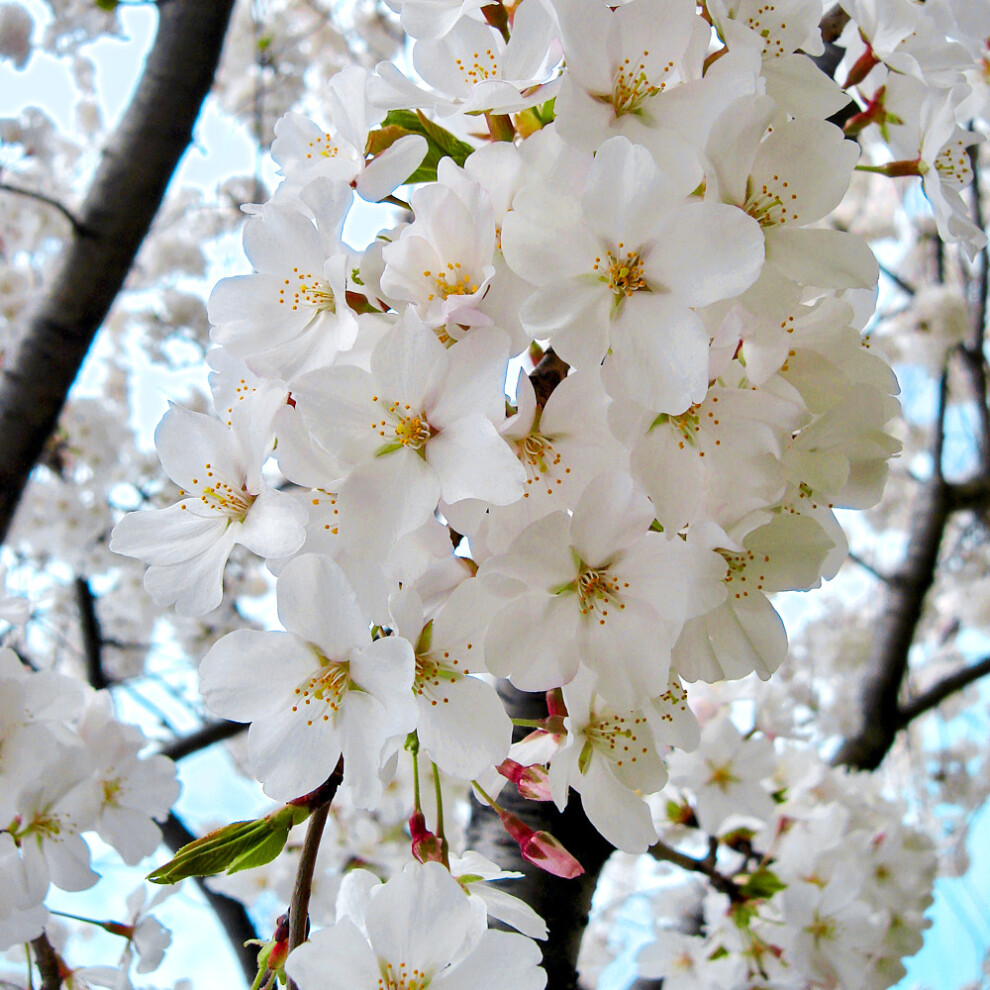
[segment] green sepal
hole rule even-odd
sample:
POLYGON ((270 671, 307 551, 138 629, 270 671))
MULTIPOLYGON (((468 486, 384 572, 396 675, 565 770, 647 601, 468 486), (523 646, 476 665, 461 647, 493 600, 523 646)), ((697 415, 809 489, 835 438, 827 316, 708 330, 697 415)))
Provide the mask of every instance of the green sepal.
POLYGON ((429 653, 431 646, 433 626, 433 619, 431 619, 423 626, 414 651, 417 656, 421 656, 429 653))
POLYGON ((310 815, 309 809, 288 805, 278 811, 261 819, 237 822, 222 827, 182 847, 170 861, 148 875, 149 881, 161 884, 173 884, 192 876, 209 876, 224 872, 229 874, 271 862, 280 854, 286 843, 290 829, 310 815))
POLYGON ((99 9, 109 12, 113 12, 119 6, 119 0, 94 0, 95 6, 99 9))
POLYGON ((780 891, 786 889, 787 884, 782 881, 771 871, 765 868, 760 868, 753 873, 740 888, 740 892, 745 898, 765 900, 770 898, 780 891))
POLYGON ((584 745, 579 756, 578 763, 578 767, 579 771, 582 775, 586 775, 593 755, 594 749, 592 742, 589 739, 584 745))

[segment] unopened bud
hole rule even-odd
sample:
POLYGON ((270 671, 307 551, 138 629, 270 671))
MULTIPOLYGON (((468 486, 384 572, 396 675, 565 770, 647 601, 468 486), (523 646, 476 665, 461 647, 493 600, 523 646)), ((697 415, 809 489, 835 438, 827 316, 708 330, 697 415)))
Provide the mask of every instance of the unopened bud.
POLYGON ((557 839, 547 832, 533 830, 516 816, 500 809, 499 815, 503 825, 507 831, 519 845, 522 857, 528 862, 554 875, 569 879, 579 876, 585 872, 582 866, 563 846, 557 839))
POLYGON ((524 766, 513 760, 507 758, 497 768, 498 772, 507 779, 516 785, 521 796, 529 800, 542 801, 552 801, 547 769, 541 764, 524 766))

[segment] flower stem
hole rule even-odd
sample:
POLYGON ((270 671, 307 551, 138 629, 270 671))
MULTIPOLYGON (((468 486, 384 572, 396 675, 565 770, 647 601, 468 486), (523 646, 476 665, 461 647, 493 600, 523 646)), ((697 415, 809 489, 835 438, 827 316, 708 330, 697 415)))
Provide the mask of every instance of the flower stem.
POLYGON ((333 799, 343 778, 343 757, 341 757, 333 773, 321 790, 322 803, 313 808, 296 872, 295 883, 290 903, 289 918, 290 924, 288 948, 289 954, 307 939, 308 911, 316 860, 320 843, 333 799))
POLYGON ((449 871, 449 865, 448 844, 444 832, 442 791, 440 782, 439 769, 435 763, 431 763, 434 782, 435 793, 437 808, 437 820, 436 833, 441 842, 441 854, 443 863, 449 871))

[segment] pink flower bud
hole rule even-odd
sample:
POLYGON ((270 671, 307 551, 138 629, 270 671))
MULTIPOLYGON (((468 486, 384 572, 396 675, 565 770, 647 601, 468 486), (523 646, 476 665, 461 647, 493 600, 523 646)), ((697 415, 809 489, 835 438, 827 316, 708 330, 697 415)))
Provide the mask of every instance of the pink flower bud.
POLYGON ((421 811, 417 810, 410 816, 409 825, 412 842, 412 853, 415 859, 422 863, 432 861, 444 863, 443 855, 442 840, 435 834, 427 830, 424 816, 421 811))
POLYGON ((579 862, 550 833, 531 829, 518 817, 499 809, 499 815, 506 830, 519 844, 522 856, 528 862, 554 875, 569 879, 576 877, 585 872, 579 862))
POLYGON ((544 801, 552 800, 548 778, 548 771, 543 765, 539 764, 524 766, 513 760, 507 758, 497 768, 499 773, 517 786, 521 796, 529 800, 544 801))

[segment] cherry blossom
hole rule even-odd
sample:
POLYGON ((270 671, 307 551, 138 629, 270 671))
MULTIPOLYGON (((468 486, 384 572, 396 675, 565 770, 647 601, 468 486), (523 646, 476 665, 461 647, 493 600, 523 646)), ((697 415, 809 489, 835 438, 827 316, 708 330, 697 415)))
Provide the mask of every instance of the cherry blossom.
POLYGON ((351 779, 357 801, 372 803, 380 796, 379 770, 387 756, 387 744, 415 728, 416 716, 411 690, 414 664, 411 644, 397 636, 372 640, 368 622, 339 568, 328 558, 307 554, 290 561, 279 576, 277 587, 279 616, 287 632, 234 631, 218 641, 200 664, 201 690, 212 712, 223 717, 252 722, 248 743, 252 768, 271 797, 286 801, 312 790, 329 777, 341 755, 354 770, 351 779))
POLYGON ((222 599, 222 578, 226 560, 237 542, 262 556, 277 557, 292 553, 304 543, 304 512, 290 497, 268 486, 261 476, 261 464, 268 449, 251 448, 241 422, 229 429, 212 417, 173 405, 156 430, 156 445, 164 470, 181 487, 183 498, 169 507, 127 516, 115 527, 111 540, 112 550, 139 558, 149 564, 144 585, 159 604, 174 604, 181 615, 202 615, 217 607, 222 599))
POLYGON ((442 990, 459 990, 477 985, 481 973, 488 984, 498 989, 539 990, 546 984, 546 975, 538 966, 540 954, 534 943, 522 935, 486 930, 484 911, 477 911, 460 886, 439 863, 411 864, 382 886, 369 874, 367 893, 361 912, 340 917, 336 924, 322 930, 290 956, 285 969, 303 990, 326 987, 330 990, 373 990, 384 985, 398 987, 430 986, 442 990))

